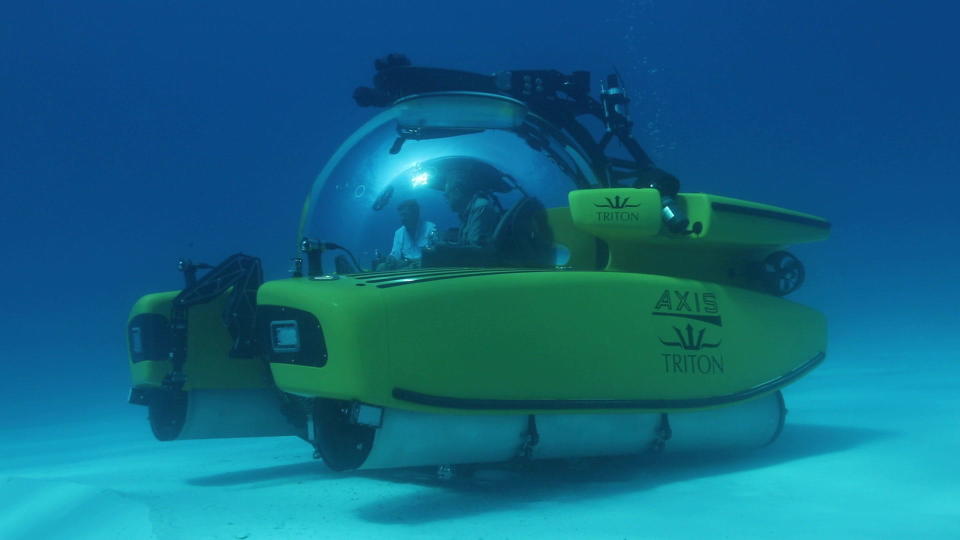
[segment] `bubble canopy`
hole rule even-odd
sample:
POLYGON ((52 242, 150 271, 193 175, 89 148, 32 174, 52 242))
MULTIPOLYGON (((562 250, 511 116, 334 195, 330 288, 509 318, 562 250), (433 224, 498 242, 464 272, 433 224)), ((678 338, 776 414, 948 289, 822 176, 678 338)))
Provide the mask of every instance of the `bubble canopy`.
MULTIPOLYGON (((567 206, 568 191, 597 186, 597 180, 577 143, 512 98, 489 94, 460 92, 409 96, 373 118, 346 140, 319 174, 304 205, 298 238, 342 245, 356 256, 348 262, 332 252, 324 254, 323 268, 328 271, 349 272, 419 267, 424 252, 434 253, 434 247, 495 249, 493 243, 501 242, 506 223, 553 208, 567 206)), ((442 266, 477 266, 476 258, 466 257, 461 264, 455 259, 444 259, 442 266)))

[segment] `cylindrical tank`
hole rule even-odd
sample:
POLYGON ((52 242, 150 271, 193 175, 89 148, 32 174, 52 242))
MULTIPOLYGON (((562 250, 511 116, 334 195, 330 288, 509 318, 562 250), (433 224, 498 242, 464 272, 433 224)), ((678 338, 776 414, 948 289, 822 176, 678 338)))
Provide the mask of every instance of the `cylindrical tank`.
POLYGON ((759 447, 770 443, 778 437, 782 429, 787 411, 780 391, 732 406, 690 413, 677 413, 668 415, 672 435, 663 449, 670 452, 724 451, 759 447))
POLYGON ((720 451, 762 446, 777 438, 782 427, 786 408, 779 391, 752 400, 718 409, 681 413, 613 413, 520 415, 516 414, 488 415, 438 414, 388 409, 384 410, 379 427, 351 424, 341 415, 333 413, 335 406, 320 407, 321 415, 315 418, 317 430, 311 438, 328 465, 335 470, 387 468, 451 464, 503 462, 522 456, 538 459, 567 458, 639 454, 654 448, 670 452, 703 451, 720 451))
POLYGON ((294 425, 284 413, 277 390, 260 388, 256 389, 208 389, 185 391, 156 390, 151 392, 148 404, 150 425, 156 438, 163 441, 192 439, 304 435, 303 429, 294 425))

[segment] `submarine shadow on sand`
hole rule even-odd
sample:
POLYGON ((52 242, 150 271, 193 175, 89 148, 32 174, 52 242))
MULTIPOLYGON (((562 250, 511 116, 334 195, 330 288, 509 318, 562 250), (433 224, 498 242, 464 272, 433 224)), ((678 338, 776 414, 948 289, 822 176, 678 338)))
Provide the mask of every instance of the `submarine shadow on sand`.
POLYGON ((185 481, 190 485, 204 487, 229 486, 248 484, 281 484, 302 481, 317 481, 336 480, 352 476, 350 472, 338 472, 330 470, 320 461, 309 461, 269 467, 236 471, 190 478, 185 481))
POLYGON ((524 505, 548 502, 559 503, 582 503, 585 499, 606 497, 642 491, 673 483, 788 464, 792 461, 838 452, 848 451, 867 443, 893 435, 887 432, 866 429, 817 425, 790 425, 774 445, 751 452, 732 454, 694 454, 630 457, 598 458, 587 460, 576 466, 560 461, 534 462, 527 469, 505 472, 486 481, 484 477, 441 483, 419 471, 407 470, 367 472, 365 476, 394 482, 419 483, 434 487, 434 491, 400 496, 364 505, 355 511, 359 518, 369 522, 407 524, 426 523, 508 510, 513 511, 524 505))

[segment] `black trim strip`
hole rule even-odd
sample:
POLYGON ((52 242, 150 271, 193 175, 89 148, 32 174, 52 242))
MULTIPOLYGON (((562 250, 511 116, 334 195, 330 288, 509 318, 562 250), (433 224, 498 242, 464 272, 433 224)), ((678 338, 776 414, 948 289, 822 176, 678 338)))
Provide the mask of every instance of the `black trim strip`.
POLYGON ((477 410, 571 410, 594 409, 690 409, 729 404, 755 397, 790 383, 813 369, 824 360, 826 354, 822 352, 782 376, 742 391, 731 394, 701 398, 679 399, 597 400, 512 400, 491 399, 457 398, 425 394, 400 388, 394 388, 393 397, 400 400, 419 404, 454 409, 477 410))
POLYGON ((651 315, 658 316, 667 316, 685 318, 691 319, 720 326, 722 326, 722 321, 721 316, 714 316, 686 314, 663 312, 652 312, 651 315))
POLYGON ((778 424, 776 429, 770 438, 763 446, 771 445, 781 434, 785 425, 785 422, 787 411, 784 399, 781 391, 777 391, 776 396, 777 396, 779 413, 778 424))
POLYGON ((542 270, 507 270, 503 271, 497 271, 483 272, 455 275, 444 275, 417 279, 415 278, 404 281, 385 283, 376 286, 379 288, 388 288, 427 282, 452 279, 472 277, 497 275, 542 272, 542 270))
POLYGON ((801 216, 769 210, 749 207, 726 203, 712 202, 711 206, 713 210, 753 216, 765 217, 790 222, 798 223, 818 228, 827 229, 831 229, 831 223, 825 220, 801 216))

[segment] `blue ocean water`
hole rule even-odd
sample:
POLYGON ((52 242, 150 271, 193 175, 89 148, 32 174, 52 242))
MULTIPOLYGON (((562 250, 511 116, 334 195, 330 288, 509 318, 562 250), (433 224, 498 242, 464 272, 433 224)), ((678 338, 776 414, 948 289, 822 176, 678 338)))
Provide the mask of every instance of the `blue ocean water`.
POLYGON ((830 361, 866 365, 909 364, 920 370, 956 355, 960 325, 958 174, 960 167, 960 78, 955 57, 960 44, 954 24, 960 9, 948 2, 809 2, 511 1, 360 1, 352 2, 142 2, 22 3, 6 6, 0 24, 0 200, 3 345, 0 426, 44 423, 96 414, 123 403, 128 385, 123 329, 130 305, 144 292, 179 288, 178 256, 213 262, 240 250, 263 258, 268 278, 284 277, 295 245, 298 213, 314 176, 342 140, 374 112, 354 105, 351 90, 370 83, 373 60, 393 51, 406 54, 417 64, 485 72, 531 68, 592 71, 595 80, 616 67, 630 88, 636 137, 662 167, 678 175, 685 191, 702 191, 764 202, 823 216, 834 223, 831 240, 795 249, 808 265, 807 285, 794 298, 825 311, 831 322, 831 346, 848 353, 830 361))

